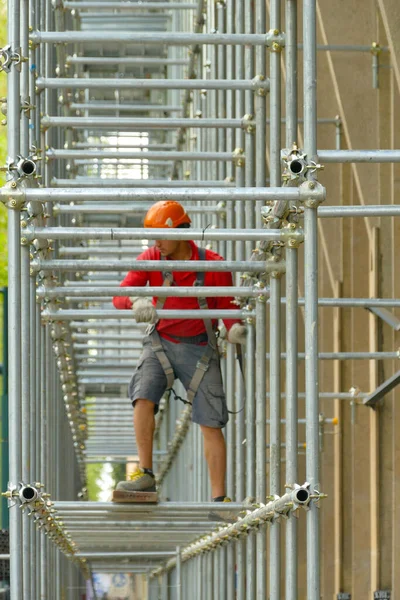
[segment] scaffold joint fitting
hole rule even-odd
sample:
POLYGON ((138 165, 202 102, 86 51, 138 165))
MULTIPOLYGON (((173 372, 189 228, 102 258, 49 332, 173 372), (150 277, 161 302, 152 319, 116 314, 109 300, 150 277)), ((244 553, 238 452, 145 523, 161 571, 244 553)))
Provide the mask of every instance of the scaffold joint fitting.
POLYGON ((285 46, 285 36, 284 32, 282 32, 276 29, 272 29, 267 32, 266 37, 266 45, 270 48, 272 52, 281 52, 285 46))
POLYGON ((234 165, 237 167, 243 167, 245 164, 245 159, 244 152, 243 148, 237 148, 236 147, 232 155, 234 165))
POLYGON ((267 83, 265 76, 261 74, 257 74, 252 80, 252 83, 254 87, 256 95, 263 97, 267 96, 267 95, 269 91, 269 80, 267 83))
POLYGON ((0 72, 4 71, 5 72, 9 73, 13 65, 17 67, 20 71, 22 62, 27 62, 28 58, 21 56, 21 48, 12 49, 10 44, 0 49, 0 72))
POLYGON ((302 183, 299 187, 299 193, 300 201, 304 203, 307 208, 317 208, 326 198, 326 191, 325 187, 321 185, 318 181, 314 180, 310 180, 302 183))
POLYGON ((377 56, 381 53, 382 49, 381 44, 380 46, 379 42, 372 42, 370 50, 372 55, 377 56))
POLYGON ((18 182, 14 179, 8 181, 0 190, 0 199, 7 208, 14 210, 20 210, 24 205, 26 199, 24 186, 18 185, 18 182))
POLYGON ((255 125, 254 116, 251 114, 245 114, 243 118, 242 119, 242 124, 241 122, 242 127, 246 132, 250 134, 254 134, 255 132, 255 125))

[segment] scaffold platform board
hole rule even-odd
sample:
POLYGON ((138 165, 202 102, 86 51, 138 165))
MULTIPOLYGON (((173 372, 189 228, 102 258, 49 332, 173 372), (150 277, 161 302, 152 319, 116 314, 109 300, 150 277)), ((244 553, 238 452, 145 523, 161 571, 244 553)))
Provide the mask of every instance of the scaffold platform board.
POLYGON ((158 496, 157 492, 133 491, 114 490, 112 494, 112 501, 116 503, 149 503, 156 504, 158 501, 158 496))

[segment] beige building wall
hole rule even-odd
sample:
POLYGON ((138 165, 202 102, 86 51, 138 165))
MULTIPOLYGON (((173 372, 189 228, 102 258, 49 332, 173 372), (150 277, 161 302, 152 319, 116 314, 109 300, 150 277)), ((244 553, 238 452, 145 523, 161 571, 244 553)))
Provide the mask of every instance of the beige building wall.
MULTIPOLYGON (((374 590, 390 590, 392 599, 400 598, 400 434, 400 386, 382 400, 376 410, 363 406, 362 400, 321 400, 321 411, 325 417, 338 417, 338 426, 326 425, 321 456, 321 490, 328 495, 321 507, 322 599, 335 600, 339 592, 350 592, 352 600, 372 599, 374 590)), ((398 149, 400 138, 400 2, 396 0, 372 0, 365 2, 354 0, 319 0, 318 5, 318 44, 372 45, 374 41, 390 50, 379 54, 379 88, 374 90, 372 83, 372 54, 368 52, 318 51, 318 118, 333 118, 338 114, 342 123, 342 149, 398 149)), ((324 297, 367 297, 400 298, 400 218, 372 218, 321 219, 319 226, 320 238, 319 296, 324 297)), ((327 164, 319 178, 327 189, 327 205, 399 204, 400 165, 388 164, 327 164)), ((320 352, 396 351, 400 348, 400 334, 363 308, 320 308, 320 352)), ((367 393, 400 369, 400 360, 320 361, 320 390, 324 392, 346 392, 354 386, 367 393)), ((335 149, 335 124, 320 124, 318 128, 318 149, 335 149)), ((300 567, 299 599, 307 597, 305 567, 300 567)), ((305 519, 299 519, 299 548, 305 550, 305 519)), ((299 442, 305 439, 304 426, 299 425, 299 442)), ((305 479, 305 465, 302 461, 299 483, 305 479)), ((300 351, 304 351, 304 341, 300 324, 300 351)), ((304 391, 304 379, 301 373, 299 390, 304 391)), ((298 116, 302 118, 301 89, 298 116)), ((300 400, 300 412, 304 415, 304 400, 300 400)), ((400 319, 400 308, 392 311, 400 319)), ((303 286, 300 282, 299 294, 303 297, 303 286)))

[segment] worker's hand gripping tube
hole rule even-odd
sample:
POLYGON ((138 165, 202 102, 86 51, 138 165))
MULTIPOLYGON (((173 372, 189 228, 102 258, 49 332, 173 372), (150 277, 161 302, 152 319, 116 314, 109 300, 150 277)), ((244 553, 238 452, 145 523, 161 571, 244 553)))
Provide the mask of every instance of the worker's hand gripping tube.
POLYGON ((229 331, 227 338, 230 343, 235 344, 246 344, 247 331, 246 326, 238 323, 235 323, 229 331))
POLYGON ((135 297, 131 298, 134 317, 137 323, 149 323, 154 324, 157 320, 157 315, 156 310, 149 298, 141 297, 135 297))

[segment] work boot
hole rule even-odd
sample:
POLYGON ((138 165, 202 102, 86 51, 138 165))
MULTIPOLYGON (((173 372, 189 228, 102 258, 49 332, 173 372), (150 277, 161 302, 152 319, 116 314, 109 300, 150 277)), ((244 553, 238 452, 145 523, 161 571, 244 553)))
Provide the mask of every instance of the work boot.
MULTIPOLYGON (((212 521, 217 521, 227 523, 233 523, 237 520, 238 514, 228 511, 224 511, 212 510, 208 515, 208 519, 212 521)), ((227 496, 223 496, 219 497, 213 499, 213 502, 220 503, 229 503, 233 501, 227 496)))
POLYGON ((130 492, 142 491, 145 492, 156 492, 155 475, 148 469, 143 469, 139 467, 129 476, 129 480, 125 481, 121 481, 116 485, 116 490, 130 492))

